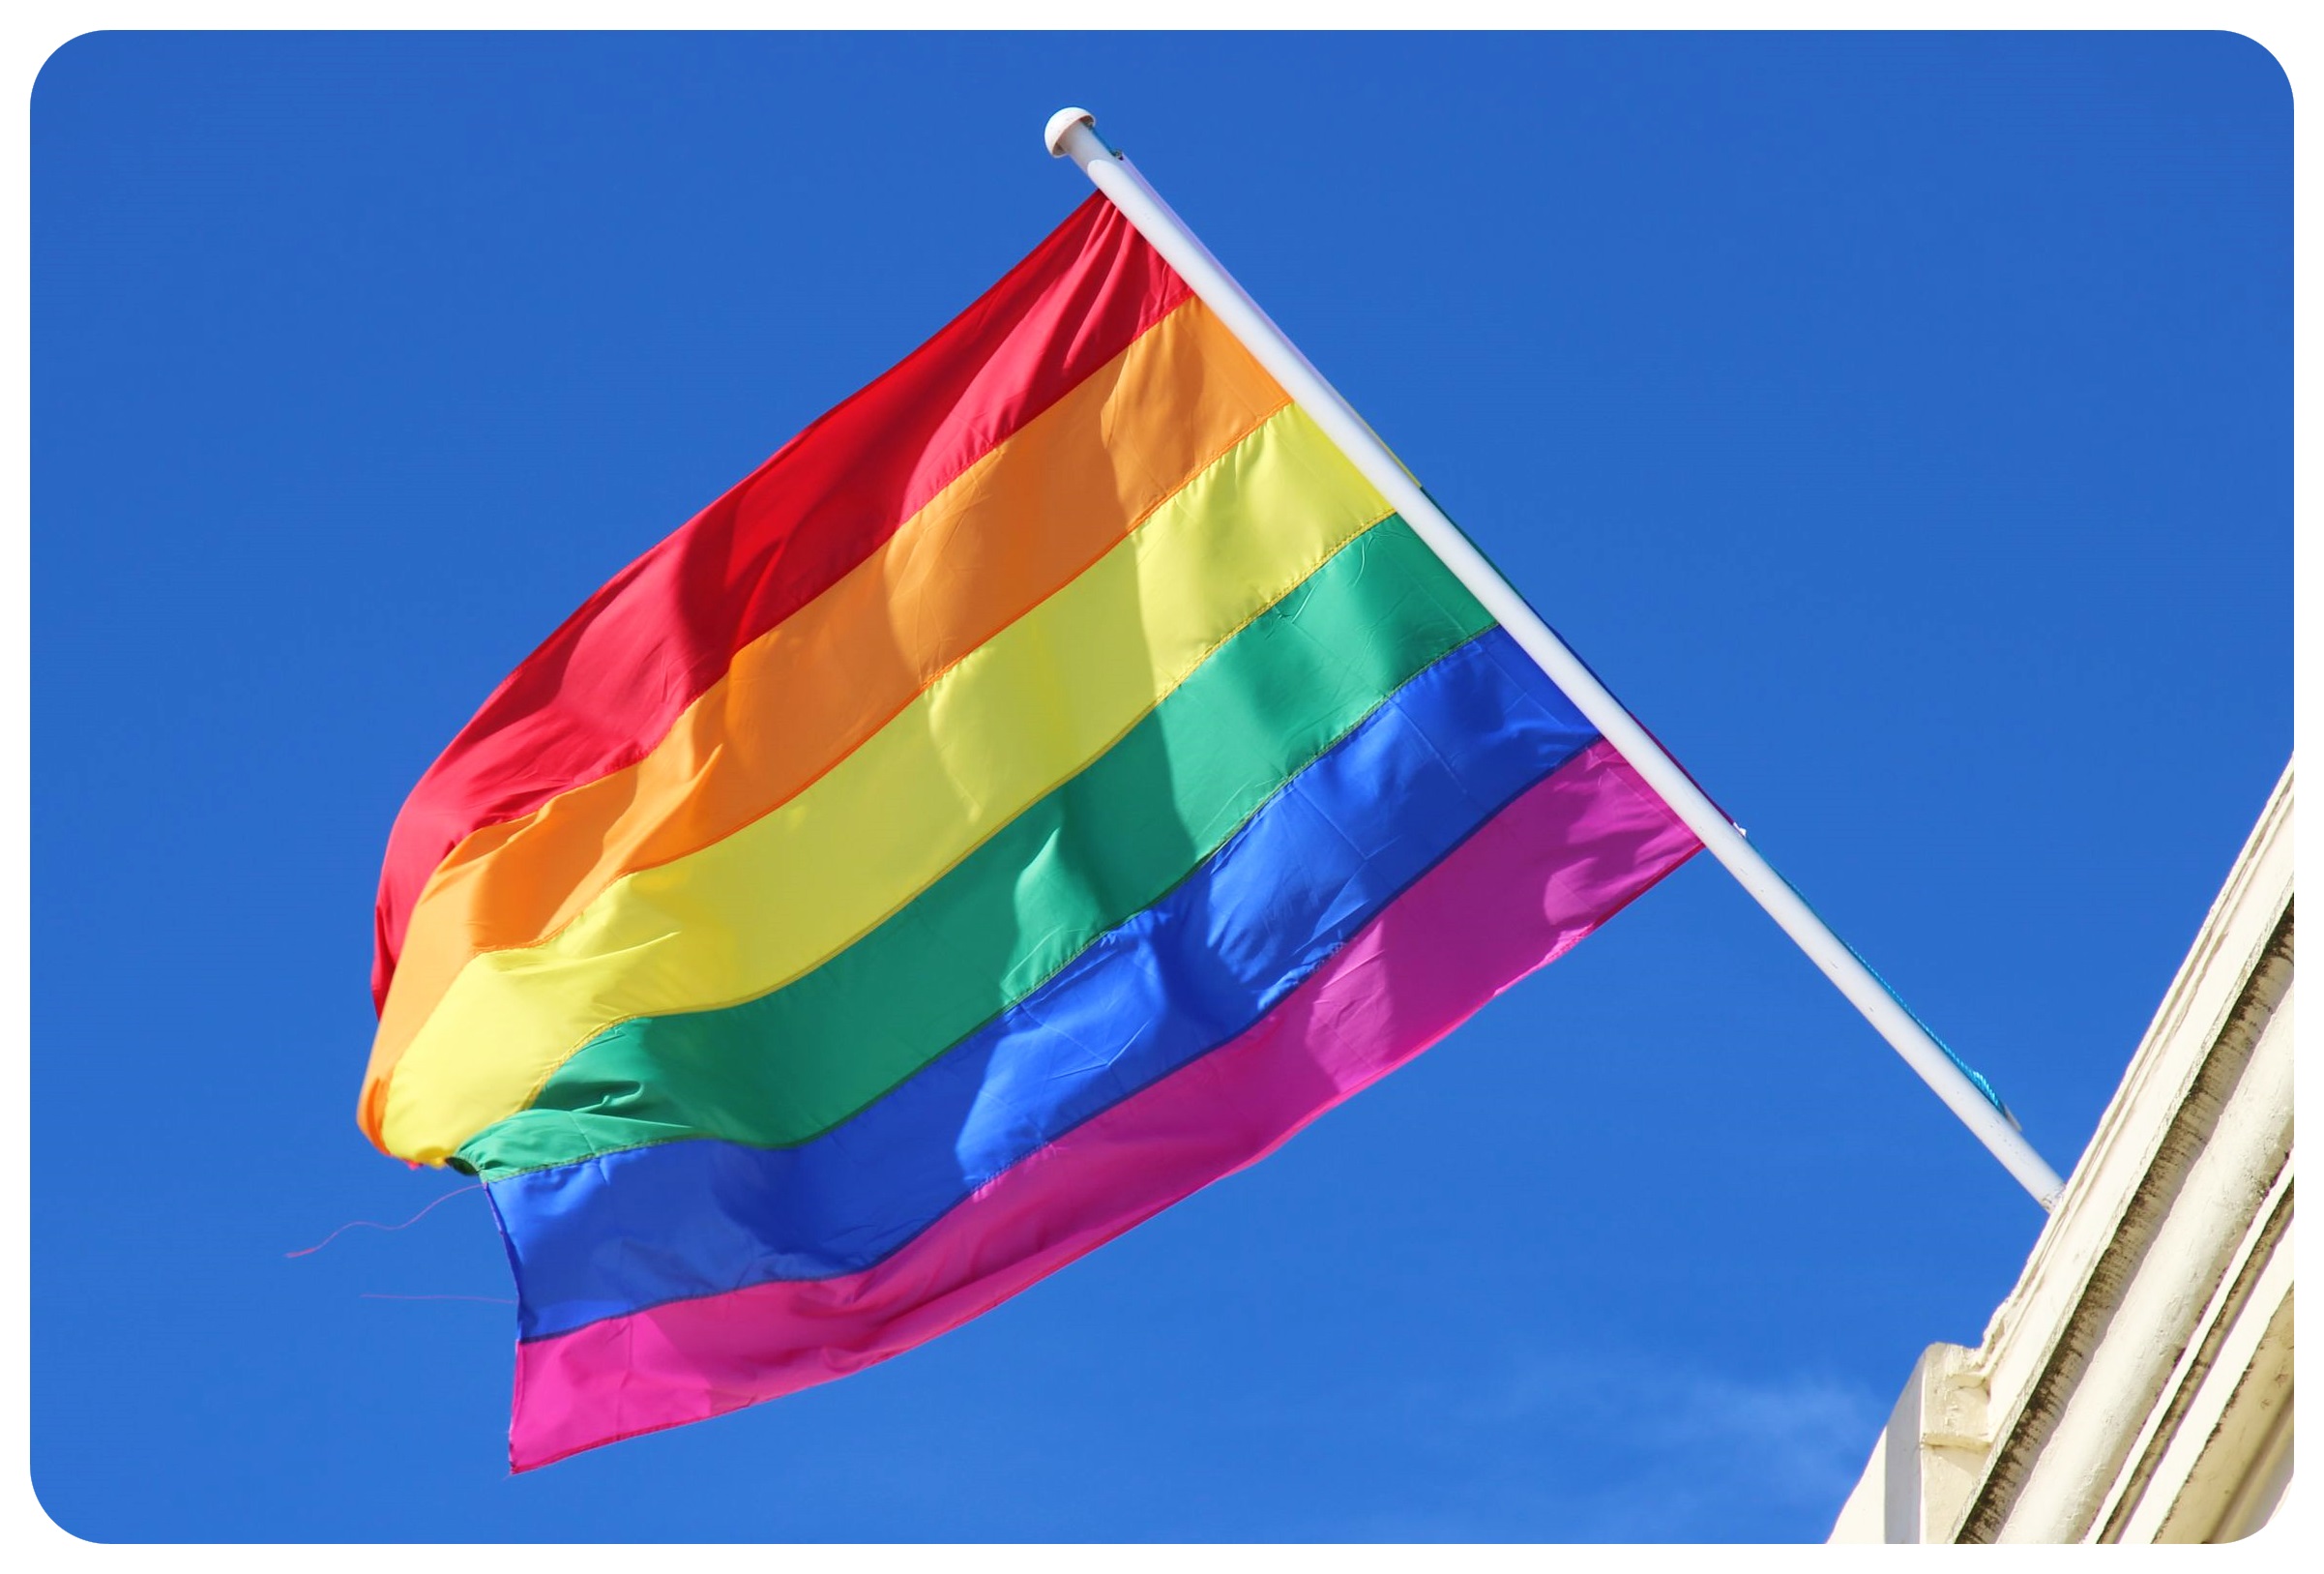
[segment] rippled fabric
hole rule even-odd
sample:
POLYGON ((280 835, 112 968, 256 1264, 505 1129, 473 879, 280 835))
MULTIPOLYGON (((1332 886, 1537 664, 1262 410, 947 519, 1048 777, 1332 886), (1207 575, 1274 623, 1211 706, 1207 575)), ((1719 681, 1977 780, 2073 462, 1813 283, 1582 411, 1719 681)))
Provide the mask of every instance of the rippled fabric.
POLYGON ((1386 504, 1300 410, 1281 410, 1171 497, 1140 528, 1076 579, 957 663, 894 719, 791 800, 702 850, 618 878, 552 936, 533 946, 486 952, 465 965, 405 1048, 385 1098, 381 1127, 391 1153, 438 1164, 485 1125, 518 1112, 569 1055, 605 1028, 630 1018, 724 1006, 782 986, 864 935, 1023 810, 1107 751, 1232 636, 1388 512, 1386 504))
POLYGON ((1311 1120, 1432 1045, 1511 983, 1562 954, 1698 848, 1695 841, 1607 745, 1597 743, 1531 789, 1397 898, 1247 1032, 1100 1114, 1004 1171, 875 1266, 834 1278, 772 1281, 604 1319, 518 1346, 511 1463, 519 1471, 616 1440, 713 1416, 862 1370, 962 1323, 1207 1184, 1263 1157, 1311 1120))
POLYGON ((866 937, 791 985, 732 1008, 635 1019, 602 1033, 557 1071, 525 1111, 488 1127, 460 1150, 462 1164, 490 1178, 672 1139, 712 1136, 771 1147, 799 1143, 845 1120, 1055 974, 1092 943, 1178 886, 1289 781, 1440 656, 1491 626, 1487 614, 1399 520, 1392 518, 1348 545, 1291 595, 1248 625, 1112 750, 1016 818, 866 937))
POLYGON ((511 1460, 521 1470, 615 1438, 721 1412, 860 1368, 956 1324, 1272 1145, 1445 1032, 1698 850, 1692 839, 1280 388, 1099 197, 955 323, 604 587, 506 682, 416 788, 391 839, 378 906, 380 1024, 359 1106, 364 1130, 392 1154, 484 1175, 517 1278, 520 1345, 511 1460))

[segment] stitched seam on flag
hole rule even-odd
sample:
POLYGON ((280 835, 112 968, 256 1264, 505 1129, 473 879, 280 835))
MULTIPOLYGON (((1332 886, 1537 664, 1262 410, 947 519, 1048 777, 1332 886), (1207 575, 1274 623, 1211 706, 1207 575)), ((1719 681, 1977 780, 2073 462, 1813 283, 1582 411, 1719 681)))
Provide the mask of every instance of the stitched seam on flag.
MULTIPOLYGON (((699 1294, 671 1296, 602 1317, 549 1334, 518 1339, 520 1344, 542 1344, 596 1326, 614 1318, 632 1318, 663 1306, 711 1298, 768 1283, 821 1283, 868 1271, 894 1257, 983 1189, 1087 1123, 1173 1076, 1202 1065, 1213 1053, 1233 1043, 1261 1023, 1306 980, 1378 921, 1399 898, 1465 846, 1512 805, 1603 738, 1593 731, 1588 742, 1493 805, 1470 831, 1440 855, 1382 898, 1369 919, 1328 952, 1285 977, 1274 997, 1249 1022, 1185 1062, 1165 1070, 1050 1136, 1038 1145, 1007 1163, 938 1212, 911 1235, 866 1264, 821 1278, 767 1279, 699 1294)), ((602 1164, 604 1155, 594 1155, 583 1163, 602 1164)))
MULTIPOLYGON (((593 1145, 587 1155, 508 1170, 493 1177, 493 1183, 597 1160, 605 1156, 688 1141, 720 1141, 734 1146, 760 1151, 781 1151, 802 1147, 851 1122, 901 1087, 904 1084, 929 1068, 1028 998, 1083 955, 1143 912, 1167 901, 1169 897, 1214 863, 1258 815, 1291 789, 1305 772, 1393 703, 1411 685, 1418 682, 1442 662, 1449 661, 1474 643, 1500 629, 1495 622, 1456 642, 1408 678, 1383 696, 1378 702, 1295 768, 1229 830, 1208 856, 1198 861, 1135 912, 1091 935, 1040 979, 927 1059, 906 1076, 816 1131, 791 1142, 771 1143, 704 1135, 655 1139, 604 1147, 593 1145)), ((615 1023, 592 1036, 591 1042, 621 1025, 615 1023)), ((703 1008, 698 1012, 668 1013, 672 1016, 704 1014, 717 1008, 703 1008)), ((554 1076, 553 1072, 532 1095, 534 1099, 554 1076)), ((1353 548, 1362 536, 1339 549, 1342 552, 1353 548)), ((752 998, 762 998, 779 991, 772 990, 752 998)), ((536 1108, 528 1098, 526 1111, 536 1108)), ((586 1043, 575 1054, 588 1049, 586 1043)))
MULTIPOLYGON (((1200 658, 1173 682, 1169 691, 1158 696, 1091 755, 1088 761, 1057 778, 1033 796, 1031 803, 1037 803, 1115 746, 1190 674, 1230 639, 1298 589, 1318 567, 1395 513, 1393 509, 1386 509, 1357 528, 1282 592, 1235 627, 1226 631, 1204 650, 1200 658)), ((806 975, 861 939, 908 905, 911 899, 942 877, 1011 822, 1005 820, 993 825, 950 860, 924 876, 917 890, 831 948, 814 962, 782 982, 786 984, 806 975)), ((632 1013, 593 1027, 582 1039, 572 1044, 557 1055, 555 1062, 530 1085, 523 1095, 517 1110, 529 1108, 559 1068, 600 1034, 628 1023, 662 1013, 632 1013)), ((727 1009, 760 998, 781 985, 696 1007, 687 1014, 727 1009)))

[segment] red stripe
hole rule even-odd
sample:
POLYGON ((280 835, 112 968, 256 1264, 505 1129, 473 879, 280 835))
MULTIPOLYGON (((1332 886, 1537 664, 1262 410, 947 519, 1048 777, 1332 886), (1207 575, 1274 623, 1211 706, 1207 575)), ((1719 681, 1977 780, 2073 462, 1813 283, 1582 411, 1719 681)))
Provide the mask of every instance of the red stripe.
POLYGON ((374 1001, 384 1001, 411 910, 434 868, 471 831, 527 815, 557 794, 637 761, 664 735, 679 714, 725 671, 734 654, 831 586, 978 459, 1115 356, 1186 298, 1186 286, 1101 195, 1094 195, 985 295, 898 366, 814 423, 721 498, 613 578, 504 681, 411 791, 390 835, 375 912, 374 1001))
POLYGON ((1525 973, 1558 957, 1700 847, 1698 842, 1603 740, 1521 796, 1403 894, 1247 1033, 1117 1105, 999 1174, 892 1257, 864 1271, 827 1280, 765 1284, 612 1318, 518 1347, 511 1464, 522 1471, 596 1445, 725 1412, 855 1372, 957 1326, 1204 1185, 1264 1157, 1312 1119, 1427 1048, 1525 973))

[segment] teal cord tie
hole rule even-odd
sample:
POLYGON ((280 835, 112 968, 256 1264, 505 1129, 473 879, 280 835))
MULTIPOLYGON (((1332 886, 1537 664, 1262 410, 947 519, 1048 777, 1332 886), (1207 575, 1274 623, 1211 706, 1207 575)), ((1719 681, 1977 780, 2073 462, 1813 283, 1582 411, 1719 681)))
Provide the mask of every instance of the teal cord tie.
MULTIPOLYGON (((1872 965, 1835 928, 1827 922, 1826 927, 1864 967, 1897 1005, 1914 1022, 1993 1108, 2015 1129, 2022 1133, 2021 1123, 1985 1076, 1968 1064, 1912 1007, 1872 965)), ((1801 902, 1821 920, 1823 916, 1787 877, 1778 869, 1776 874, 1801 902)))

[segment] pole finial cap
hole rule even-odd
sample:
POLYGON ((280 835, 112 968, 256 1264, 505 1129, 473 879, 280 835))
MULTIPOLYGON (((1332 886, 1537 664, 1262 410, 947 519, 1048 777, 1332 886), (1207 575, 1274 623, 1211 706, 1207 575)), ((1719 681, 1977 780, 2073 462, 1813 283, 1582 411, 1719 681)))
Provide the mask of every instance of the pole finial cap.
POLYGON ((1094 114, 1077 106, 1070 106, 1059 110, 1049 118, 1044 129, 1044 145, 1054 158, 1064 156, 1063 141, 1075 125, 1085 124, 1095 126, 1094 114))

